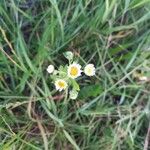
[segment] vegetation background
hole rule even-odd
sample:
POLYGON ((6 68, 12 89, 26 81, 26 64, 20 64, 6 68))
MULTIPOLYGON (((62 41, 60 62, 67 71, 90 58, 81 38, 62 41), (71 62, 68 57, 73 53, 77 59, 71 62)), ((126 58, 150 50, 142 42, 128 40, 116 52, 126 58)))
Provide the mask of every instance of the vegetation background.
POLYGON ((0 0, 0 150, 7 150, 87 150, 150 150, 150 49, 150 0, 0 0), (81 89, 79 97, 75 100, 67 99, 64 103, 64 93, 57 93, 51 81, 50 76, 46 71, 47 65, 52 64, 57 68, 60 65, 65 65, 68 61, 64 58, 63 53, 68 50, 72 51, 79 61, 83 66, 87 63, 94 63, 97 69, 97 76, 90 78, 84 76, 79 79, 81 89))

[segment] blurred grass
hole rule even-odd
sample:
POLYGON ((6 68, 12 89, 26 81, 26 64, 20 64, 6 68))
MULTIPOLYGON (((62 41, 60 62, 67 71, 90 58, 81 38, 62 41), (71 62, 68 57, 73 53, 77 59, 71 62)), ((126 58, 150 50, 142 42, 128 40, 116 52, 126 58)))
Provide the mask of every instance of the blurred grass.
POLYGON ((150 61, 150 0, 66 0, 1 0, 0 3, 0 149, 5 150, 11 150, 15 149, 22 150, 42 149, 49 150, 58 149, 70 150, 74 149, 91 150, 99 150, 103 149, 108 150, 146 150, 150 149, 149 137, 150 131, 149 127, 150 121, 150 61), (50 64, 54 64, 56 68, 61 64, 67 63, 62 54, 68 50, 72 51, 78 57, 80 64, 95 63, 97 70, 97 76, 94 78, 87 78, 83 76, 80 83, 81 87, 81 97, 72 101, 68 99, 64 102, 63 95, 56 92, 46 71, 46 67, 50 64), (148 80, 144 81, 140 81, 140 76, 146 76, 148 80))

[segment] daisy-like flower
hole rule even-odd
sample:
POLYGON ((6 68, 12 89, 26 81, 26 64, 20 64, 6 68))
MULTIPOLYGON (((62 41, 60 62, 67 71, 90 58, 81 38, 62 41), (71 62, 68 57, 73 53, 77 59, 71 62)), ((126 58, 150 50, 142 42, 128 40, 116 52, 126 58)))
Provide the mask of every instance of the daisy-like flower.
POLYGON ((68 85, 65 80, 61 79, 59 79, 55 81, 55 85, 56 89, 57 90, 61 91, 66 89, 68 85))
POLYGON ((82 71, 81 70, 81 65, 77 64, 78 63, 74 63, 70 65, 69 64, 68 71, 68 76, 73 79, 74 79, 80 76, 82 71))
POLYGON ((54 66, 53 65, 49 65, 47 68, 47 72, 49 73, 53 73, 54 71, 54 66))
POLYGON ((88 76, 94 76, 95 74, 95 68, 93 64, 89 64, 87 65, 86 65, 84 69, 84 73, 88 76))

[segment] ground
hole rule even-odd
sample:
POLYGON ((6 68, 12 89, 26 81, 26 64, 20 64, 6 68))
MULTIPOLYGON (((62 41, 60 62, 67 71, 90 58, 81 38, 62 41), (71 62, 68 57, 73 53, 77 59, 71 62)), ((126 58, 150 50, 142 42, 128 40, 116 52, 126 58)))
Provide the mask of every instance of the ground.
POLYGON ((150 0, 48 0, 1 0, 0 3, 0 149, 5 150, 99 150, 150 150, 150 46, 150 0), (68 62, 63 53, 70 50, 74 55, 77 61, 83 66, 90 63, 94 64, 96 68, 96 76, 90 77, 83 75, 76 80, 80 86, 79 96, 75 100, 71 100, 64 91, 60 92, 56 90, 50 75, 46 70, 48 65, 52 64, 57 70, 60 65, 65 66, 68 62))

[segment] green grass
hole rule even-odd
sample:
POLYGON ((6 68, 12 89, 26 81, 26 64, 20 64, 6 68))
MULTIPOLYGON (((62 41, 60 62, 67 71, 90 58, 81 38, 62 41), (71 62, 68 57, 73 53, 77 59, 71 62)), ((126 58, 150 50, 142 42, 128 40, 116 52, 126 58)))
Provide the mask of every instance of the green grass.
POLYGON ((0 150, 81 150, 146 150, 150 149, 150 50, 150 0, 0 0, 0 150), (65 96, 65 92, 57 92, 46 69, 49 64, 53 64, 57 68, 61 65, 65 65, 68 61, 64 58, 63 53, 68 50, 74 53, 81 65, 88 63, 94 63, 96 67, 96 77, 89 78, 82 76, 79 81, 81 89, 79 96, 76 100, 71 100, 65 96), (147 77, 146 81, 140 81, 141 76, 147 77))

